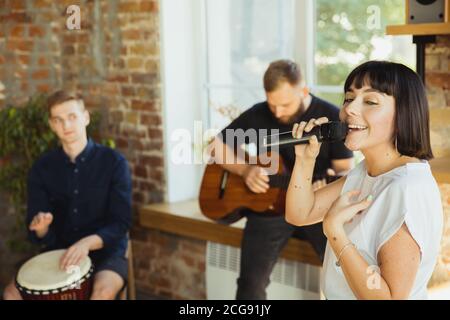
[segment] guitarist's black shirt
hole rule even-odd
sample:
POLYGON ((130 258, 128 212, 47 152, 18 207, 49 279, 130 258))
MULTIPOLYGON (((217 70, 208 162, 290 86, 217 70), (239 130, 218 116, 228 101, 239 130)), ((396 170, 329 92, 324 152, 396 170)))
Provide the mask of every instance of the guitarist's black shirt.
MULTIPOLYGON (((280 123, 270 110, 267 102, 258 103, 244 112, 221 131, 221 136, 224 142, 230 145, 238 146, 238 142, 237 138, 231 139, 227 139, 226 129, 236 130, 241 129, 245 131, 251 129, 257 130, 255 135, 248 134, 246 139, 245 144, 253 144, 257 146, 257 153, 258 155, 267 151, 262 145, 264 136, 275 133, 270 130, 277 129, 280 133, 292 130, 293 123, 303 121, 308 121, 313 118, 327 117, 331 121, 339 121, 339 109, 334 105, 317 97, 312 95, 311 103, 308 109, 290 124, 286 124, 280 123), (267 129, 264 131, 258 131, 262 129, 267 129)), ((331 167, 331 160, 344 159, 353 157, 353 153, 345 147, 344 142, 331 143, 323 142, 321 146, 320 152, 316 160, 314 171, 314 180, 324 177, 327 169, 331 167)), ((279 152, 283 159, 288 170, 291 172, 295 161, 295 155, 294 146, 280 148, 279 152)))

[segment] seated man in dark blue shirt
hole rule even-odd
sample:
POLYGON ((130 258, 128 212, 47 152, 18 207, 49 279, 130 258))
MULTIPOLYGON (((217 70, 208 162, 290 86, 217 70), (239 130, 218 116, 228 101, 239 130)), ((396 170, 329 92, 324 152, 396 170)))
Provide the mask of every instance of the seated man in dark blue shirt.
MULTIPOLYGON (((63 91, 58 91, 48 98, 49 122, 52 131, 59 137, 62 147, 47 153, 35 162, 29 174, 28 187, 28 212, 27 221, 30 239, 34 242, 43 246, 44 250, 67 249, 60 262, 61 269, 66 270, 69 266, 77 265, 89 255, 95 267, 95 272, 92 299, 114 299, 126 283, 128 268, 125 256, 127 248, 127 233, 131 224, 131 181, 129 169, 126 159, 116 151, 95 143, 87 137, 86 129, 91 118, 85 107, 81 96, 63 91)), ((5 290, 4 297, 8 299, 20 299, 20 294, 12 282, 5 290)))

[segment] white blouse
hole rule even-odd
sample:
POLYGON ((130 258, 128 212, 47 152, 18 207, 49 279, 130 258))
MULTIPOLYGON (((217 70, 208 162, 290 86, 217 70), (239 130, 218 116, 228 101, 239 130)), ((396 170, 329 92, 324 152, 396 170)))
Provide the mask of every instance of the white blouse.
MULTIPOLYGON (((357 200, 359 201, 371 194, 373 198, 369 208, 359 215, 355 216, 352 222, 344 225, 347 236, 356 246, 360 253, 371 267, 367 272, 368 275, 373 274, 374 269, 379 271, 377 259, 378 251, 401 227, 404 222, 421 250, 421 260, 414 284, 408 299, 427 299, 427 284, 432 274, 440 248, 440 243, 443 230, 443 214, 440 193, 427 161, 419 163, 410 163, 375 177, 368 176, 364 160, 348 173, 341 194, 354 190, 361 190, 357 200)), ((346 280, 341 268, 336 265, 336 257, 329 243, 327 243, 321 279, 321 286, 324 296, 328 299, 356 299, 346 280)), ((377 282, 375 277, 369 277, 368 286, 376 287, 377 282)))

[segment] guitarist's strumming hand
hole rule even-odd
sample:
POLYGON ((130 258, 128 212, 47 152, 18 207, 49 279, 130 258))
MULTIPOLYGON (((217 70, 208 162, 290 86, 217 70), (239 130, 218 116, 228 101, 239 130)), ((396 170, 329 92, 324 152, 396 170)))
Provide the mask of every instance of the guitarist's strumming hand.
POLYGON ((255 165, 249 165, 246 169, 243 174, 243 178, 246 184, 251 191, 255 193, 266 193, 269 188, 269 178, 267 174, 264 169, 255 165))

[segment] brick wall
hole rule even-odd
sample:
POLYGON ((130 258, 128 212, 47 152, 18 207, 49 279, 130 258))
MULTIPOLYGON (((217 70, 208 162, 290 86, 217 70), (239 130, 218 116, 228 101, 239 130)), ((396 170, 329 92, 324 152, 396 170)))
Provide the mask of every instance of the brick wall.
MULTIPOLYGON (((431 116, 431 136, 433 151, 436 157, 450 157, 450 57, 450 35, 438 36, 436 43, 427 45, 426 52, 426 83, 431 116)), ((450 281, 450 183, 439 183, 444 211, 445 229, 441 245, 442 249, 432 278, 430 284, 437 284, 446 281, 450 281)))
POLYGON ((443 236, 441 243, 441 252, 438 259, 434 272, 430 281, 430 286, 437 285, 446 282, 450 282, 450 183, 445 184, 439 184, 441 195, 444 213, 444 222, 445 228, 443 236))
MULTIPOLYGON (((143 204, 162 201, 165 185, 163 170, 160 67, 159 2, 155 0, 19 0, 0 0, 0 108, 6 105, 24 102, 30 96, 39 92, 50 92, 57 88, 74 88, 83 92, 89 110, 99 110, 103 116, 102 128, 106 136, 115 138, 118 149, 128 158, 133 175, 133 199, 135 207, 143 204), (65 11, 69 5, 79 5, 81 12, 81 30, 67 30, 66 20, 70 15, 65 11)), ((8 270, 16 261, 7 257, 14 257, 5 247, 5 233, 1 232, 0 237, 1 270, 8 270)), ((1 273, 0 289, 10 276, 1 273)), ((139 256, 139 241, 136 240, 135 256, 139 256)), ((135 226, 134 232, 146 233, 135 226)), ((1 212, 3 222, 6 218, 5 211, 1 212)))
POLYGON ((431 113, 431 135, 433 150, 436 157, 450 157, 450 130, 450 40, 450 35, 445 36, 437 36, 437 43, 427 45, 426 52, 426 84, 431 113))
POLYGON ((134 232, 134 246, 133 246, 135 257, 134 262, 138 289, 142 292, 153 296, 162 297, 173 299, 206 299, 206 279, 205 275, 206 257, 206 242, 199 240, 181 237, 156 230, 144 231, 134 232))

